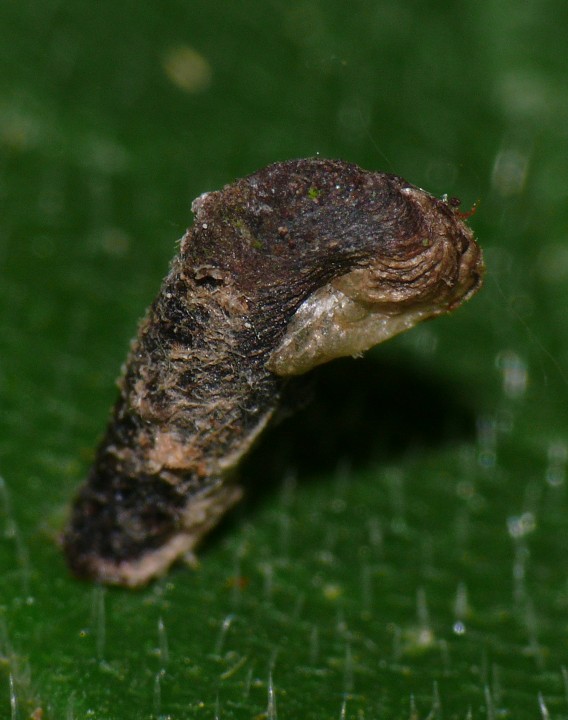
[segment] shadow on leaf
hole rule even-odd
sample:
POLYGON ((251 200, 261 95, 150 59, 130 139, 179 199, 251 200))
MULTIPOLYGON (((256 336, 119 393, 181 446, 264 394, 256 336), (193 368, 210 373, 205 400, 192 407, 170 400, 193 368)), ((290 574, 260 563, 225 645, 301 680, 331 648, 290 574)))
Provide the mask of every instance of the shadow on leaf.
POLYGON ((467 390, 408 362, 367 357, 354 361, 349 358, 335 361, 292 383, 289 405, 301 408, 267 430, 259 444, 240 468, 240 478, 245 488, 245 501, 237 515, 248 514, 279 486, 283 476, 292 471, 300 483, 318 480, 335 472, 340 465, 346 465, 354 471, 373 465, 393 463, 405 456, 473 439, 475 431, 475 415, 473 406, 466 399, 467 390))

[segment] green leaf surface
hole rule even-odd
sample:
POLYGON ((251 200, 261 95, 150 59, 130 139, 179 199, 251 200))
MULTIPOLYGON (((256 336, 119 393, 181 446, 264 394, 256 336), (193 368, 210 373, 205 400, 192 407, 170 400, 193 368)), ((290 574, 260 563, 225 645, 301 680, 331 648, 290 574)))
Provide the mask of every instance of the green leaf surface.
POLYGON ((0 6, 0 716, 13 720, 239 719, 296 720, 568 719, 568 313, 568 87, 566 83, 567 4, 562 0, 458 3, 384 0, 214 3, 203 0, 140 1, 5 0, 0 6), (144 307, 152 300, 186 225, 190 225, 190 200, 274 161, 320 153, 401 175, 436 194, 460 195, 465 210, 480 203, 471 223, 486 253, 486 287, 467 306, 376 349, 363 359, 337 362, 319 373, 313 406, 273 430, 246 464, 247 498, 202 547, 198 570, 179 567, 144 591, 106 589, 77 581, 67 571, 57 543, 73 494, 84 476, 115 394, 113 383, 144 307))

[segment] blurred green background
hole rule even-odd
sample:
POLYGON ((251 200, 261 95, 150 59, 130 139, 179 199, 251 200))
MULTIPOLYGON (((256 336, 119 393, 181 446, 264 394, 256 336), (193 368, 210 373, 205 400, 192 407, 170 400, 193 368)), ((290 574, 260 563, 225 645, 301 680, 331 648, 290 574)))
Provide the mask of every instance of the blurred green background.
POLYGON ((0 718, 69 720, 178 719, 432 720, 568 718, 568 573, 566 467, 568 460, 568 92, 566 68, 568 4, 563 0, 478 0, 474 3, 422 0, 252 2, 2 0, 0 11, 0 718), (203 547, 198 571, 180 568, 140 593, 94 587, 70 578, 56 543, 70 499, 85 473, 114 396, 114 382, 139 318, 153 297, 187 224, 191 199, 274 161, 318 154, 398 174, 434 193, 460 196, 465 209, 480 201, 471 223, 486 253, 487 275, 484 290, 456 314, 422 326, 355 361, 342 361, 322 370, 312 408, 274 430, 247 464, 248 498, 203 547))

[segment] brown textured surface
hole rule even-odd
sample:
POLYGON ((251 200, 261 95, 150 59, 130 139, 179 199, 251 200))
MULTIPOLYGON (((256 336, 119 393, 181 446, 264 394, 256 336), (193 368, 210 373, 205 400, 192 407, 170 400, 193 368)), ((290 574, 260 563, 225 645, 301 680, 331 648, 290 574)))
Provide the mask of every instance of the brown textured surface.
POLYGON ((401 306, 427 308, 427 317, 449 311, 478 289, 481 281, 482 258, 470 232, 450 204, 430 196, 395 176, 367 172, 345 162, 310 159, 274 164, 245 179, 195 200, 195 224, 183 238, 179 252, 133 343, 120 386, 120 397, 86 482, 77 498, 63 544, 70 566, 80 576, 135 586, 163 572, 179 556, 189 553, 220 515, 241 496, 231 473, 277 408, 286 379, 269 370, 266 364, 280 344, 297 309, 318 290, 331 283, 360 304, 378 304, 395 313, 401 306))

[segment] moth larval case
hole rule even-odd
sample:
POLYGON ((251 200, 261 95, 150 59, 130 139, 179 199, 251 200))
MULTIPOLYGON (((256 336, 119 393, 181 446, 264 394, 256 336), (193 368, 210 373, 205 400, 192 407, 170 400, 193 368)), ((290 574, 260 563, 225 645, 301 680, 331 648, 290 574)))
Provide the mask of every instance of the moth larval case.
POLYGON ((425 320, 451 311, 480 289, 483 271, 482 253, 452 201, 437 198, 393 175, 366 171, 346 162, 315 158, 277 163, 218 191, 201 194, 193 203, 194 225, 188 230, 159 293, 140 326, 119 383, 120 394, 86 480, 75 501, 63 542, 69 566, 78 576, 134 587, 163 574, 177 558, 193 559, 194 548, 242 494, 235 472, 240 462, 276 412, 287 384, 296 376, 336 357, 357 354, 425 320))

